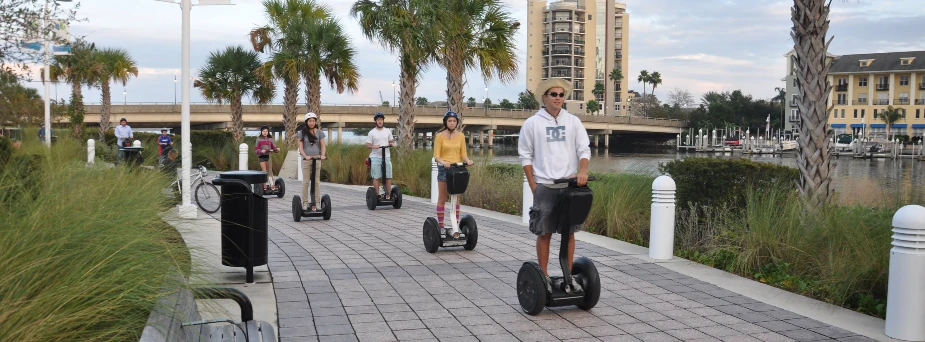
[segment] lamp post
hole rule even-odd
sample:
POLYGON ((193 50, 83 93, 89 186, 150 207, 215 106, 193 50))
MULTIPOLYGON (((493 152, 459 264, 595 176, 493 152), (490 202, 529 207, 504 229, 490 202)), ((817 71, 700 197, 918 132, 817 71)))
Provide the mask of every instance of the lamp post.
POLYGON ((126 105, 127 103, 127 93, 125 89, 123 91, 124 101, 123 105, 126 105))
POLYGON ((483 107, 485 107, 485 115, 487 118, 488 114, 488 106, 486 102, 487 102, 488 98, 488 89, 489 88, 485 87, 485 99, 483 102, 483 107))
POLYGON ((42 28, 43 42, 43 52, 44 66, 43 70, 44 96, 44 107, 45 139, 46 146, 50 147, 51 143, 51 139, 50 96, 50 72, 49 67, 51 48, 50 42, 48 37, 49 23, 49 7, 49 1, 70 2, 73 0, 45 0, 44 9, 44 16, 42 28))
POLYGON ((176 74, 173 82, 174 82, 174 103, 176 106, 177 102, 177 96, 176 92, 177 84, 177 78, 176 74))
POLYGON ((397 105, 396 100, 396 85, 394 79, 392 83, 393 91, 393 99, 392 103, 390 107, 392 107, 392 114, 394 114, 394 109, 397 105))
MULTIPOLYGON (((178 215, 182 218, 197 218, 197 207, 191 203, 190 180, 192 160, 191 155, 190 130, 190 106, 189 101, 192 78, 190 74, 190 11, 193 5, 190 0, 156 0, 180 5, 182 14, 182 24, 181 73, 181 79, 187 79, 191 81, 182 83, 181 110, 181 139, 182 143, 181 150, 181 177, 182 199, 178 215)), ((231 5, 231 0, 199 0, 198 5, 231 5)))

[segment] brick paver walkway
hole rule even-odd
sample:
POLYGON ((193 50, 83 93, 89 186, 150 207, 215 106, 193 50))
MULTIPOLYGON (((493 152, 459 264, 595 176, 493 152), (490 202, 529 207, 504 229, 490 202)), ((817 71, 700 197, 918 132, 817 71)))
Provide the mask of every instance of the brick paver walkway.
MULTIPOLYGON (((365 192, 326 185, 321 189, 332 197, 333 209, 331 221, 308 217, 294 223, 290 213, 293 191, 283 198, 269 197, 270 250, 269 265, 277 297, 280 341, 382 341, 429 340, 452 341, 541 341, 548 340, 595 341, 809 341, 814 340, 873 341, 865 337, 801 316, 620 253, 578 241, 575 255, 592 258, 601 274, 602 294, 598 305, 588 312, 572 307, 547 309, 537 316, 522 314, 516 294, 515 281, 523 261, 535 259, 535 238, 526 227, 476 215, 479 232, 478 246, 471 252, 458 247, 427 254, 422 244, 422 226, 426 217, 436 215, 432 205, 406 200, 400 210, 384 207, 371 212, 365 206, 365 192)), ((556 254, 560 240, 554 237, 549 269, 552 275, 560 272, 556 254)), ((287 180, 287 188, 299 191, 300 182, 287 180)))

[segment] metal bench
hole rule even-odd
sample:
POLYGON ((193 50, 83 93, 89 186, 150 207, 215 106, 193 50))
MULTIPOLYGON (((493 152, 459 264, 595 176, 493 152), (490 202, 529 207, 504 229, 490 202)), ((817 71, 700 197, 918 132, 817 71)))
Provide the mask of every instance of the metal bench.
POLYGON ((253 316, 253 309, 250 301, 244 293, 234 288, 216 287, 208 287, 181 291, 162 298, 151 313, 141 336, 139 342, 204 342, 208 341, 261 342, 277 341, 273 326, 266 321, 254 321, 253 316), (242 322, 236 323, 229 319, 202 320, 195 299, 231 299, 236 301, 241 309, 242 322))

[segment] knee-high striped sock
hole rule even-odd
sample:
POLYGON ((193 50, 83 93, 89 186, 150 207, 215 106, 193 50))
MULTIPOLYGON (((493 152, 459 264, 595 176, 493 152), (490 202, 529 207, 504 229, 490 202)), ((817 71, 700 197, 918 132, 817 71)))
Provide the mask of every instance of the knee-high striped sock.
POLYGON ((457 224, 460 219, 460 204, 458 203, 456 203, 456 208, 455 208, 457 224))
POLYGON ((437 218, 439 225, 440 229, 444 229, 444 225, 445 207, 443 206, 439 206, 439 204, 436 208, 437 214, 437 218))

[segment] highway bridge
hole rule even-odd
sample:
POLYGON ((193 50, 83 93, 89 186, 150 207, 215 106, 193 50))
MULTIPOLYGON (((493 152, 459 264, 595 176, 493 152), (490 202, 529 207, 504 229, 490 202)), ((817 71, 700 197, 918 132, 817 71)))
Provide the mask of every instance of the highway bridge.
MULTIPOLYGON (((604 135, 605 142, 610 134, 633 135, 646 135, 670 139, 677 135, 686 125, 684 121, 636 117, 592 115, 579 113, 590 135, 604 135)), ((134 129, 167 127, 174 133, 179 133, 181 116, 179 104, 113 104, 110 124, 113 128, 123 116, 134 129)), ((373 127, 372 116, 377 112, 386 113, 386 126, 393 127, 397 124, 397 108, 372 105, 323 105, 319 114, 322 127, 340 132, 344 129, 373 127)), ((517 133, 527 117, 534 115, 535 111, 471 108, 462 113, 466 131, 482 134, 517 133)), ((190 104, 190 121, 192 129, 231 129, 230 106, 214 104, 190 104)), ((260 105, 244 105, 243 118, 246 129, 255 129, 263 125, 272 126, 275 133, 283 131, 282 116, 283 104, 260 105)), ((416 122, 415 127, 416 133, 423 134, 437 130, 442 124, 442 117, 447 109, 421 106, 415 108, 416 122)), ((98 125, 102 105, 86 105, 85 125, 98 125)), ((298 106, 299 118, 303 116, 306 111, 304 106, 298 106)), ((61 122, 68 122, 65 117, 61 122)))

